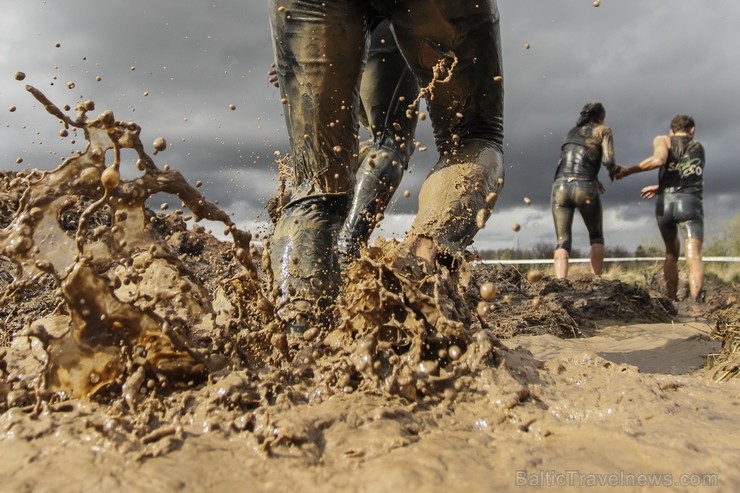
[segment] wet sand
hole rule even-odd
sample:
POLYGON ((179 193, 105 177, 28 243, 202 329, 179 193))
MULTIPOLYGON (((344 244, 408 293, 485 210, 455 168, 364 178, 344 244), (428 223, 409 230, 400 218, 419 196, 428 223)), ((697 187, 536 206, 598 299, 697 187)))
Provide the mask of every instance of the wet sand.
MULTIPOLYGON (((222 387, 215 382, 191 393, 191 407, 167 435, 138 438, 128 417, 114 415, 102 405, 72 401, 57 405, 57 410, 31 417, 26 410, 12 409, 0 415, 0 467, 5 491, 386 491, 389 487, 411 491, 515 491, 526 485, 581 491, 731 491, 740 483, 736 462, 740 446, 737 425, 739 390, 737 379, 715 385, 702 370, 706 353, 718 350, 718 344, 705 338, 710 326, 692 323, 605 327, 601 333, 587 339, 561 339, 550 335, 521 336, 506 340, 505 370, 483 375, 489 390, 456 402, 427 407, 361 393, 337 394, 319 403, 271 409, 265 420, 286 426, 291 443, 282 444, 277 436, 268 456, 249 431, 238 432, 239 412, 207 408, 222 387), (640 486, 642 481, 658 481, 661 486, 640 486)), ((248 378, 243 374, 231 374, 226 379, 248 378)))

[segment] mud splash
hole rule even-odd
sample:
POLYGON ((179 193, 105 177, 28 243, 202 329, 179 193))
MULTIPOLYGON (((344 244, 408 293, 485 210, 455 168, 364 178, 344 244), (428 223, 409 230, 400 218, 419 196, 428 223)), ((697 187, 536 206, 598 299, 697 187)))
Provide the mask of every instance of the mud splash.
MULTIPOLYGON (((37 399, 60 397, 90 398, 99 393, 123 396, 129 404, 144 385, 168 390, 179 383, 193 385, 226 365, 258 372, 283 367, 298 381, 308 374, 314 394, 368 390, 410 399, 440 397, 450 393, 458 375, 497 365, 496 338, 471 315, 460 294, 471 279, 468 264, 452 273, 446 269, 429 276, 405 247, 390 241, 370 249, 346 271, 347 285, 338 303, 333 326, 308 331, 304 336, 291 339, 275 325, 269 256, 250 244, 251 235, 236 228, 225 212, 209 202, 175 170, 158 168, 141 143, 139 125, 117 121, 110 110, 89 119, 94 103, 81 103, 73 120, 32 86, 26 89, 67 127, 83 129, 88 147, 53 170, 16 177, 9 186, 26 188, 0 245, 2 256, 14 263, 17 269, 0 302, 0 308, 20 298, 31 285, 49 281, 59 302, 51 316, 26 325, 19 340, 44 348, 43 369, 33 387, 37 399), (194 277, 172 244, 188 230, 163 233, 156 225, 162 220, 148 210, 145 202, 156 193, 175 194, 194 217, 223 222, 235 241, 226 254, 238 262, 237 270, 211 293, 194 277), (141 175, 128 181, 120 178, 120 166, 135 166, 141 175), (133 163, 121 163, 121 148, 133 148, 139 158, 133 163)), ((163 138, 154 141, 155 154, 167 148, 163 138)))
MULTIPOLYGON (((224 212, 208 201, 177 172, 167 168, 160 170, 145 151, 140 139, 140 127, 134 123, 117 121, 109 110, 92 119, 87 116, 96 106, 90 101, 78 104, 76 118, 72 119, 31 85, 25 87, 49 112, 60 119, 66 129, 73 127, 84 132, 88 147, 49 172, 33 171, 10 182, 8 186, 24 188, 15 217, 3 231, 0 254, 14 263, 16 270, 0 301, 1 307, 23 294, 29 285, 50 280, 57 288, 56 295, 61 301, 56 310, 66 315, 49 321, 37 321, 29 326, 26 335, 37 339, 47 346, 46 368, 37 389, 68 393, 75 397, 88 397, 113 384, 126 386, 130 377, 139 380, 142 371, 151 371, 163 379, 188 380, 201 378, 205 372, 205 360, 184 341, 193 326, 202 326, 215 317, 208 295, 199 285, 188 280, 178 256, 155 232, 156 218, 147 209, 145 201, 158 192, 176 195, 197 221, 202 218, 223 222, 234 238, 236 255, 249 273, 256 273, 249 254, 250 234, 237 229, 224 212), (137 169, 141 175, 129 181, 120 180, 121 165, 137 169), (121 150, 125 148, 133 149, 139 158, 133 163, 121 163, 121 150), (112 153, 112 163, 106 161, 112 153)), ((162 138, 154 142, 155 154, 167 146, 162 138)))

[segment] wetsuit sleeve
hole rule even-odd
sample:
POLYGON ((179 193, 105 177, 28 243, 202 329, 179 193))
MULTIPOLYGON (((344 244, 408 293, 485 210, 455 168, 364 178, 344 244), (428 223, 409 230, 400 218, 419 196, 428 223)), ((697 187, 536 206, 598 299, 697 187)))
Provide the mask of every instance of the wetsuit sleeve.
POLYGON ((602 139, 601 143, 602 149, 602 164, 609 172, 610 177, 619 170, 615 162, 615 154, 612 130, 608 127, 604 127, 602 131, 602 139))

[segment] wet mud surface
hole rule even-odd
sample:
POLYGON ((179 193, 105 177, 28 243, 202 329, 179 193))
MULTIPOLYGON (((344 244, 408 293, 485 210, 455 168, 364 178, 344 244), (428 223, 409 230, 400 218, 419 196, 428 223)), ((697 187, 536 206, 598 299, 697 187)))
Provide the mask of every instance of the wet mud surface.
MULTIPOLYGON (((158 167, 139 140, 137 125, 117 121, 109 111, 92 118, 94 105, 82 105, 74 118, 28 88, 53 116, 86 136, 87 145, 54 170, 0 174, 0 473, 7 491, 382 491, 402 485, 405 491, 499 491, 563 480, 574 490, 594 491, 592 482, 616 475, 622 487, 647 475, 665 491, 726 491, 740 484, 736 461, 740 448, 737 429, 739 379, 734 376, 731 344, 716 335, 736 333, 738 312, 733 288, 709 286, 704 312, 697 318, 661 296, 660 289, 589 277, 559 281, 535 272, 458 260, 430 276, 409 252, 395 241, 380 241, 343 269, 344 284, 328 326, 299 336, 283 334, 276 322, 268 252, 175 170, 158 167), (153 212, 146 202, 155 193, 169 193, 183 200, 182 210, 153 212), (198 217, 222 222, 230 241, 220 240, 197 223, 198 217), (139 157, 135 163, 120 162, 120 148, 133 148, 139 157), (134 166, 141 174, 130 180, 120 179, 119 167, 134 166), (715 355, 713 368, 706 369, 709 354, 715 355)), ((155 142, 155 158, 167 145, 155 142)))

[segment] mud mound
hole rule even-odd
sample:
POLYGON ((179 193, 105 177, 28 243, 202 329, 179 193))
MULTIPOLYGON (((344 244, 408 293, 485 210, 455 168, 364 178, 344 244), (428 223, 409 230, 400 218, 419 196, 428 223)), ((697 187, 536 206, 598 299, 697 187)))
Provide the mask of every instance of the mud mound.
POLYGON ((737 291, 726 299, 723 308, 714 313, 717 318, 716 325, 712 333, 712 337, 722 342, 721 352, 709 356, 709 370, 713 379, 717 382, 740 376, 740 308, 738 304, 737 291))
POLYGON ((483 284, 493 282, 497 289, 497 297, 490 304, 482 317, 483 322, 499 337, 510 337, 523 334, 551 334, 561 337, 574 337, 583 336, 599 326, 617 324, 669 322, 675 318, 676 311, 669 299, 637 285, 628 285, 621 282, 589 277, 561 280, 545 276, 535 270, 526 275, 513 266, 501 266, 478 264, 473 269, 476 289, 468 290, 468 301, 474 306, 481 302, 479 291, 483 284))

